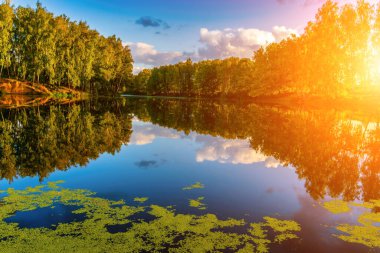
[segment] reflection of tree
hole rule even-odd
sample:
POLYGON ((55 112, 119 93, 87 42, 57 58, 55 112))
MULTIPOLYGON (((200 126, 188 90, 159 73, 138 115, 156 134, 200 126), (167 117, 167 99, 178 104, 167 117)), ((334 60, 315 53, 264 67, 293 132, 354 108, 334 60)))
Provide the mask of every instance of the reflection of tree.
POLYGON ((215 101, 205 101, 145 99, 128 100, 128 107, 141 119, 188 133, 193 130, 199 133, 231 139, 250 139, 251 147, 257 151, 267 156, 271 156, 285 164, 289 164, 295 167, 297 173, 301 179, 305 179, 305 187, 312 197, 317 199, 327 195, 335 197, 342 196, 348 200, 359 198, 366 200, 379 198, 380 175, 380 128, 376 123, 368 128, 367 120, 357 121, 358 115, 354 114, 349 116, 345 113, 340 113, 330 110, 314 111, 267 108, 260 107, 255 105, 222 103, 215 101))
POLYGON ((37 175, 42 179, 55 170, 65 170, 72 166, 81 165, 86 165, 90 159, 95 159, 102 153, 106 152, 114 154, 119 151, 122 144, 129 142, 131 131, 131 118, 126 114, 121 117, 119 113, 105 112, 100 112, 92 113, 79 105, 67 107, 52 107, 49 109, 33 108, 7 112, 7 118, 0 122, 0 153, 1 177, 11 180, 18 175, 23 177, 37 175))
POLYGON ((130 142, 131 126, 131 114, 142 120, 188 133, 192 131, 213 136, 220 136, 226 139, 249 139, 251 147, 259 154, 274 158, 282 163, 294 166, 299 177, 305 180, 305 187, 312 197, 317 199, 327 195, 335 197, 342 196, 347 200, 358 198, 367 200, 380 198, 380 125, 366 122, 379 122, 379 120, 359 120, 365 116, 355 114, 339 113, 331 110, 311 111, 260 107, 253 104, 245 104, 200 100, 136 99, 119 100, 89 101, 79 105, 54 107, 47 109, 37 108, 3 111, 0 120, 0 176, 10 180, 17 176, 38 176, 42 179, 55 170, 65 170, 74 165, 86 165, 90 159, 95 159, 104 152, 113 153, 118 152, 122 144, 130 142))
POLYGON ((305 186, 308 191, 314 198, 318 198, 322 197, 326 194, 333 196, 338 196, 342 194, 345 198, 352 199, 358 195, 359 191, 359 174, 358 166, 361 156, 360 149, 364 140, 360 134, 360 129, 349 124, 341 121, 333 114, 305 113, 286 113, 279 111, 272 111, 262 112, 263 117, 255 127, 255 131, 251 138, 251 146, 255 149, 259 150, 265 154, 270 154, 279 160, 287 164, 292 164, 296 169, 298 176, 306 180, 305 186))

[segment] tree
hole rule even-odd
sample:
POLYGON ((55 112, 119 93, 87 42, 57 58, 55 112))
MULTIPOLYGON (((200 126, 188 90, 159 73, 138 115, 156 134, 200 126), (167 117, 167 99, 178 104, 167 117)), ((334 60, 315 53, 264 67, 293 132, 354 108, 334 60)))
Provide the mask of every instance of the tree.
POLYGON ((5 0, 0 6, 0 62, 1 67, 0 72, 0 78, 2 75, 4 67, 6 68, 10 66, 11 61, 11 57, 10 57, 12 45, 11 42, 13 23, 13 10, 11 6, 10 5, 10 0, 5 0))

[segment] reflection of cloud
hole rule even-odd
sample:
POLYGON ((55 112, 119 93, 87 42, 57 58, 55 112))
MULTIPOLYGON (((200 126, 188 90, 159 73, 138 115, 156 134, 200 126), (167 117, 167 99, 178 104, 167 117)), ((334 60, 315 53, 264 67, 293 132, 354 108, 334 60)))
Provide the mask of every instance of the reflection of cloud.
POLYGON ((276 168, 281 165, 281 163, 273 157, 268 157, 265 162, 265 166, 268 168, 276 168))
POLYGON ((249 164, 261 162, 265 162, 265 166, 269 168, 276 168, 281 164, 277 160, 272 157, 268 157, 262 154, 257 152, 250 147, 248 141, 244 140, 226 140, 219 138, 215 138, 207 136, 197 136, 196 141, 205 144, 202 148, 197 151, 196 158, 196 162, 212 161, 216 161, 221 163, 244 164, 249 164))
MULTIPOLYGON (((153 143, 157 138, 176 139, 188 139, 202 146, 196 150, 196 161, 200 163, 207 161, 213 161, 221 163, 243 164, 264 163, 266 168, 277 168, 282 164, 273 157, 269 157, 252 149, 247 140, 227 140, 220 137, 216 137, 205 135, 200 135, 193 132, 189 134, 185 134, 173 129, 166 128, 151 124, 145 123, 135 118, 133 121, 133 130, 130 142, 133 145, 145 145, 153 143)), ((151 160, 143 160, 136 163, 136 166, 141 167, 157 166, 158 162, 151 160)))
POLYGON ((165 138, 176 139, 180 138, 180 134, 177 131, 152 125, 148 125, 142 124, 144 125, 134 125, 133 128, 133 132, 131 137, 130 144, 139 145, 144 145, 152 143, 157 138, 161 137, 165 138))
POLYGON ((144 169, 152 167, 156 167, 158 163, 156 162, 158 161, 150 160, 142 160, 140 161, 135 163, 136 166, 140 168, 144 168, 144 169))
POLYGON ((133 134, 130 142, 131 144, 140 145, 144 145, 152 143, 153 141, 156 137, 154 134, 135 133, 133 133, 133 134))

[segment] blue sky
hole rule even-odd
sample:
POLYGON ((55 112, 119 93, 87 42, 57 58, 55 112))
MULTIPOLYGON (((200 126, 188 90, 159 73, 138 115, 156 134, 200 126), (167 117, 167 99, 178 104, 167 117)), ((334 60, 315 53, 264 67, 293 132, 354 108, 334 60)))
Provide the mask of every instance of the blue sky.
MULTIPOLYGON (((56 14, 65 14, 73 20, 85 20, 92 27, 104 35, 111 35, 115 34, 130 45, 136 61, 136 69, 170 63, 185 59, 190 56, 196 60, 211 58, 221 58, 231 56, 250 57, 255 49, 270 42, 276 41, 293 33, 301 33, 308 20, 312 20, 317 10, 322 4, 324 0, 159 0, 43 0, 39 1, 50 11, 56 14)), ((35 0, 14 0, 13 5, 34 6, 36 2, 35 0)))

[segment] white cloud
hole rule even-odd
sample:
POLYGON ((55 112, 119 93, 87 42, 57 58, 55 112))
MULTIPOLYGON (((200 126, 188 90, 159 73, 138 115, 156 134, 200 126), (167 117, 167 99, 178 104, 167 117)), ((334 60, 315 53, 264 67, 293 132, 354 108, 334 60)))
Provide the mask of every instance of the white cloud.
POLYGON ((271 43, 280 41, 288 37, 292 34, 297 34, 297 30, 289 29, 283 26, 276 26, 270 31, 266 31, 253 28, 244 29, 246 28, 232 29, 228 28, 223 30, 209 30, 203 27, 200 31, 200 42, 204 45, 198 50, 199 58, 204 59, 223 58, 235 56, 240 57, 252 57, 254 51, 263 46, 264 47, 271 43))
POLYGON ((298 34, 297 30, 288 28, 284 26, 274 26, 273 29, 272 33, 276 41, 280 41, 289 37, 293 34, 298 36, 298 34))
POLYGON ((143 70, 147 68, 150 68, 145 66, 144 66, 140 64, 134 64, 133 73, 133 74, 137 74, 143 70))
POLYGON ((206 28, 201 28, 199 33, 201 46, 195 52, 189 53, 177 51, 159 51, 153 45, 142 42, 133 43, 133 42, 126 43, 131 49, 135 64, 135 74, 143 68, 172 64, 185 60, 190 57, 195 61, 200 60, 222 58, 230 57, 234 56, 239 57, 252 57, 254 51, 262 46, 266 46, 271 43, 279 41, 288 37, 292 34, 297 34, 296 30, 287 28, 283 26, 276 26, 270 31, 266 31, 253 28, 244 29, 246 28, 232 29, 228 28, 223 30, 210 30, 206 28))
POLYGON ((136 42, 138 43, 128 43, 131 49, 132 54, 135 62, 140 64, 144 64, 153 66, 157 66, 167 64, 175 63, 181 60, 184 54, 180 52, 176 51, 166 52, 161 52, 157 50, 154 46, 146 43, 140 42, 136 42))

